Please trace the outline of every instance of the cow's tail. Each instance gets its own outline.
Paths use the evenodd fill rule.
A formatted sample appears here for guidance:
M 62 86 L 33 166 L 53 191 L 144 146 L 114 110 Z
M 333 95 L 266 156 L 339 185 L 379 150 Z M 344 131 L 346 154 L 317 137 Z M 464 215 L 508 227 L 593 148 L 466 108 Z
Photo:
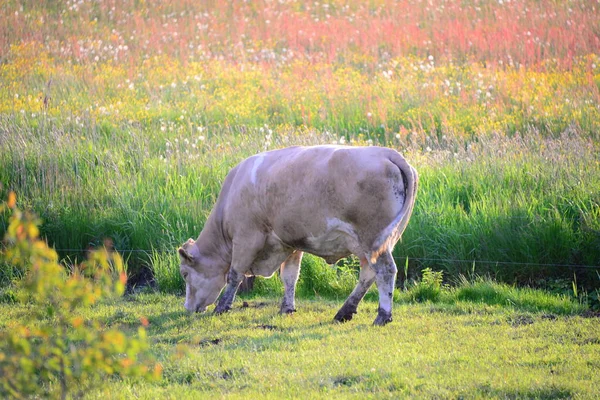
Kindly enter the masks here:
M 405 193 L 404 203 L 399 213 L 396 217 L 384 230 L 374 244 L 373 249 L 368 256 L 371 260 L 373 264 L 380 254 L 389 250 L 399 240 L 407 225 L 411 217 L 416 197 L 418 182 L 418 175 L 416 170 L 397 152 L 393 151 L 389 158 L 390 161 L 398 167 L 403 177 Z

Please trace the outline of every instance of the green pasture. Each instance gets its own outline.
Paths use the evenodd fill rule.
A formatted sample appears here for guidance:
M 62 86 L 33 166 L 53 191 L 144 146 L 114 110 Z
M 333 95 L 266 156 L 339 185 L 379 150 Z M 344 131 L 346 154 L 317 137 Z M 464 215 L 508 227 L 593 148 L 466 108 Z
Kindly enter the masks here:
M 498 286 L 486 282 L 487 289 L 472 284 L 452 293 L 445 291 L 443 301 L 416 303 L 401 296 L 396 302 L 393 322 L 383 328 L 371 326 L 378 304 L 372 300 L 364 302 L 353 320 L 344 324 L 333 323 L 332 317 L 342 301 L 322 298 L 298 301 L 298 312 L 289 316 L 278 315 L 279 297 L 258 297 L 237 299 L 231 313 L 218 317 L 208 314 L 187 314 L 182 307 L 183 297 L 154 293 L 140 293 L 100 305 L 85 312 L 85 318 L 95 319 L 134 335 L 141 316 L 148 319 L 147 331 L 151 354 L 163 365 L 163 379 L 159 382 L 151 382 L 111 379 L 87 394 L 86 398 L 236 398 L 492 398 L 564 399 L 569 398 L 593 399 L 599 397 L 600 364 L 599 327 L 598 319 L 567 299 L 536 292 L 521 294 L 513 289 L 513 299 L 509 302 Z M 28 307 L 2 302 L 0 306 L 0 327 L 5 329 L 28 312 Z M 499 303 L 483 293 L 490 290 L 502 299 Z M 473 297 L 466 295 L 469 290 L 480 294 Z

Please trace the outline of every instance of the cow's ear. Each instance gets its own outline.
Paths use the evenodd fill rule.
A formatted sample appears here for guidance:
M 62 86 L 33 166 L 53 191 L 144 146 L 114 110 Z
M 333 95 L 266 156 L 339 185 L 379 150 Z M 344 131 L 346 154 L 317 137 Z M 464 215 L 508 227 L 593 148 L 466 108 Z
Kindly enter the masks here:
M 194 257 L 185 250 L 184 249 L 180 247 L 178 250 L 180 257 L 182 261 L 191 262 L 195 261 L 194 260 Z

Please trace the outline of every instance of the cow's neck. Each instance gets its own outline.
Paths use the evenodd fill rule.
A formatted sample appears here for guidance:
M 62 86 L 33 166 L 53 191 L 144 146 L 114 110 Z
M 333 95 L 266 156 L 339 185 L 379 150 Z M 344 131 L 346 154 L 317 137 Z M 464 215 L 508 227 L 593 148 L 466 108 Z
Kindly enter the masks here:
M 224 269 L 228 269 L 231 263 L 231 240 L 226 236 L 219 218 L 216 218 L 214 214 L 211 214 L 206 223 L 196 242 L 199 251 L 202 256 L 210 258 L 214 264 L 219 266 Z

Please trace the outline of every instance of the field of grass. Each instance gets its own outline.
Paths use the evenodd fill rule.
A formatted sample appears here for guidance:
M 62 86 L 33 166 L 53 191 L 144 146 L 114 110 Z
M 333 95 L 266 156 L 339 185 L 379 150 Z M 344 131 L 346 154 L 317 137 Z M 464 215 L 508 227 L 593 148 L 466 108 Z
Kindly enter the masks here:
M 86 313 L 85 318 L 99 319 L 112 328 L 117 327 L 134 336 L 142 316 L 148 320 L 147 331 L 151 352 L 163 366 L 163 379 L 159 382 L 137 382 L 115 378 L 89 394 L 88 398 L 209 398 L 325 398 L 536 398 L 553 399 L 574 398 L 591 399 L 599 397 L 600 364 L 599 327 L 598 318 L 581 316 L 582 307 L 567 300 L 537 292 L 523 293 L 513 289 L 512 304 L 504 296 L 502 287 L 489 283 L 469 285 L 454 293 L 445 292 L 444 300 L 436 303 L 414 303 L 402 298 L 396 303 L 394 321 L 384 328 L 372 327 L 372 318 L 376 313 L 377 303 L 369 301 L 362 304 L 355 319 L 345 324 L 334 323 L 331 318 L 342 302 L 322 299 L 299 301 L 296 315 L 279 316 L 279 299 L 268 297 L 245 298 L 236 301 L 231 312 L 220 317 L 209 315 L 190 315 L 183 311 L 181 297 L 151 293 L 141 293 L 103 304 Z M 0 303 L 0 328 L 32 311 L 23 306 Z M 496 291 L 496 297 L 488 295 L 490 291 Z
M 42 232 L 63 257 L 81 260 L 84 250 L 109 238 L 128 261 L 130 272 L 135 275 L 154 259 L 168 265 L 176 247 L 200 231 L 228 170 L 244 158 L 261 151 L 296 144 L 345 143 L 360 145 L 379 144 L 399 149 L 420 172 L 421 184 L 413 219 L 395 253 L 400 264 L 409 256 L 409 271 L 413 276 L 426 267 L 445 270 L 447 278 L 475 271 L 504 281 L 539 285 L 552 281 L 577 282 L 593 292 L 600 282 L 595 270 L 576 266 L 600 266 L 600 6 L 589 1 L 379 1 L 183 2 L 132 2 L 74 1 L 70 2 L 6 1 L 0 7 L 0 197 L 15 190 L 21 207 L 34 209 L 43 219 Z
M 110 240 L 127 262 L 133 294 L 93 307 L 85 316 L 136 337 L 141 316 L 146 318 L 151 352 L 164 368 L 162 382 L 111 380 L 87 397 L 158 398 L 298 398 L 600 398 L 600 324 L 595 309 L 600 303 L 600 104 L 600 3 L 586 0 L 450 0 L 200 1 L 8 0 L 0 3 L 0 200 L 14 190 L 19 208 L 32 210 L 42 218 L 41 234 L 68 263 L 84 259 L 86 250 Z M 335 325 L 331 319 L 356 281 L 355 261 L 348 259 L 331 268 L 315 257 L 304 257 L 298 291 L 298 314 L 278 316 L 280 280 L 256 279 L 253 292 L 237 300 L 231 313 L 220 317 L 184 313 L 176 247 L 200 232 L 229 169 L 246 157 L 272 148 L 325 143 L 387 146 L 399 150 L 420 173 L 420 187 L 412 220 L 394 253 L 400 271 L 393 322 L 383 329 L 370 326 L 377 309 L 376 291 L 371 289 L 353 321 Z M 31 304 L 15 304 L 10 280 L 17 270 L 0 264 L 0 331 L 8 330 L 31 312 Z M 157 284 L 147 289 L 135 285 L 151 269 Z M 7 230 L 8 213 L 0 215 L 0 236 Z M 539 286 L 566 295 L 553 295 L 521 286 Z

